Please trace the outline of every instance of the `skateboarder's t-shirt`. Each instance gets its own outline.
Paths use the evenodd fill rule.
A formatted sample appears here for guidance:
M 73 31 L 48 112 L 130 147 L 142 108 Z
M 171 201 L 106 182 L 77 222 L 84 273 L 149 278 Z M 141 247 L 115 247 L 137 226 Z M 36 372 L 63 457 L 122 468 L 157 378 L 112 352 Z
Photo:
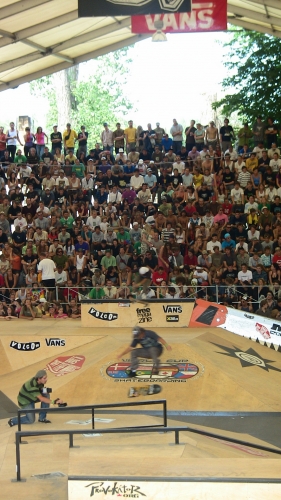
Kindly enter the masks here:
M 144 348 L 156 347 L 160 347 L 162 346 L 160 342 L 158 342 L 159 336 L 154 332 L 150 330 L 146 330 L 144 338 L 140 339 L 133 339 L 131 346 L 131 347 L 135 348 L 139 343 Z

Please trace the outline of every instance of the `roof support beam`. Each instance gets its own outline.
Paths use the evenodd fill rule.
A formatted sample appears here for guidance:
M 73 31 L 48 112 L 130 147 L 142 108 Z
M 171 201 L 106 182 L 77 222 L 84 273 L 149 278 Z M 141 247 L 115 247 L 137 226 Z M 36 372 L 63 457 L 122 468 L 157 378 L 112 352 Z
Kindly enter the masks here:
M 281 17 L 279 17 L 263 14 L 259 12 L 256 11 L 243 8 L 233 5 L 230 3 L 228 3 L 228 12 L 251 19 L 264 23 L 269 24 L 269 23 L 274 24 L 281 24 Z
M 10 89 L 16 88 L 22 84 L 42 77 L 68 68 L 72 66 L 89 60 L 92 58 L 98 57 L 112 51 L 114 51 L 151 37 L 151 34 L 144 35 L 138 35 L 132 36 L 126 39 L 116 43 L 109 45 L 97 50 L 80 56 L 74 59 L 72 64 L 67 62 L 65 62 L 45 68 L 39 71 L 18 78 L 9 82 L 4 82 L 0 84 L 0 92 Z
M 279 10 L 280 10 L 280 0 L 246 0 L 252 2 L 255 4 L 257 3 L 262 5 L 262 6 L 266 5 L 268 7 L 275 8 Z
M 57 47 L 53 48 L 53 53 L 56 53 L 58 51 L 62 52 L 63 51 L 86 42 L 93 40 L 111 33 L 113 34 L 117 31 L 125 28 L 129 28 L 131 25 L 131 16 L 123 20 L 115 22 L 98 29 L 96 29 L 78 36 L 70 39 L 58 45 Z
M 246 29 L 260 32 L 265 34 L 269 34 L 276 37 L 281 38 L 281 31 L 273 31 L 267 27 L 255 24 L 236 18 L 232 17 L 228 17 L 228 22 L 234 25 L 242 27 Z
M 131 25 L 131 18 L 129 17 L 122 21 L 113 23 L 104 27 L 73 38 L 63 43 L 59 44 L 55 47 L 46 48 L 26 39 L 21 41 L 24 43 L 36 49 L 36 52 L 0 64 L 0 73 L 40 59 L 46 55 L 53 55 L 70 63 L 73 64 L 73 59 L 66 55 L 62 54 L 63 51 L 72 47 L 100 37 L 112 33 L 112 34 Z
M 71 22 L 78 19 L 78 10 L 73 11 L 66 14 L 35 25 L 19 31 L 14 33 L 3 32 L 3 30 L 0 30 L 0 34 L 4 36 L 0 40 L 0 47 L 8 45 L 12 42 L 10 41 L 11 37 L 15 42 L 23 41 L 25 39 L 36 35 Z
M 43 4 L 46 3 L 50 2 L 52 0 L 22 0 L 8 6 L 0 8 L 0 17 L 1 21 L 6 18 L 16 15 L 33 8 Z

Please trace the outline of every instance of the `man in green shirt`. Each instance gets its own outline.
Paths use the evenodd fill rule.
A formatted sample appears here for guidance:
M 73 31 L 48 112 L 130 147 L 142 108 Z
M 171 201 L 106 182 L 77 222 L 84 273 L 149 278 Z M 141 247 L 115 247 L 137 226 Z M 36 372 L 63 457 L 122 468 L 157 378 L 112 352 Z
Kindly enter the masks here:
M 124 227 L 120 227 L 119 232 L 117 234 L 118 243 L 124 245 L 126 243 L 130 243 L 130 237 L 129 232 L 125 231 Z
M 76 159 L 74 165 L 72 167 L 72 173 L 76 173 L 76 176 L 80 179 L 82 179 L 84 176 L 85 169 L 85 165 L 82 164 L 79 159 Z
M 101 260 L 101 264 L 103 272 L 106 272 L 110 266 L 116 267 L 116 259 L 115 257 L 111 255 L 111 251 L 108 249 L 107 249 L 104 256 L 103 256 Z
M 63 216 L 60 220 L 60 224 L 61 222 L 62 226 L 64 226 L 71 230 L 73 229 L 74 219 L 68 212 L 67 210 L 63 212 Z
M 14 163 L 16 164 L 20 164 L 28 162 L 27 161 L 27 160 L 26 156 L 22 155 L 22 151 L 19 149 L 17 152 L 17 154 L 14 159 Z
M 96 299 L 102 299 L 105 295 L 105 293 L 103 289 L 101 288 L 92 288 L 92 289 L 89 293 L 88 297 L 91 299 L 95 300 Z
M 28 413 L 28 410 L 35 408 L 35 402 L 41 402 L 41 407 L 43 411 L 39 413 L 39 422 L 46 423 L 50 423 L 50 421 L 46 419 L 46 409 L 50 407 L 50 397 L 47 391 L 44 387 L 47 381 L 47 374 L 45 370 L 39 370 L 33 378 L 24 383 L 19 392 L 18 397 L 18 404 L 20 408 L 26 410 L 26 415 L 20 417 L 21 424 L 30 424 L 34 423 L 35 419 L 35 413 Z M 11 427 L 18 424 L 18 417 L 14 417 L 8 421 L 8 425 Z M 59 397 L 58 399 L 51 401 L 52 404 L 62 404 L 63 402 Z

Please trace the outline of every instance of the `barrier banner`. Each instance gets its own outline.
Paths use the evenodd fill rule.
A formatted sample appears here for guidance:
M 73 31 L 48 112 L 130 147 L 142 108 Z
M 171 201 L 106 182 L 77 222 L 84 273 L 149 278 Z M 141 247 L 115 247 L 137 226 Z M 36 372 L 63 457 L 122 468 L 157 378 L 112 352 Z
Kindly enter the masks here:
M 265 344 L 269 347 L 274 346 L 281 346 L 281 322 L 277 320 L 260 316 L 250 312 L 246 312 L 203 300 L 197 298 L 190 320 L 189 327 L 205 327 L 207 326 L 221 328 L 236 334 Z
M 131 31 L 136 34 L 153 33 L 156 31 L 154 24 L 156 20 L 162 20 L 164 24 L 162 31 L 166 33 L 206 32 L 211 31 L 222 31 L 227 29 L 227 0 L 215 0 L 211 2 L 199 2 L 193 3 L 191 12 L 177 13 L 166 13 L 153 15 L 137 16 L 132 16 L 132 24 Z
M 78 0 L 78 17 L 105 16 L 127 16 L 153 14 L 159 14 L 167 12 L 171 13 L 176 12 L 190 12 L 191 8 L 191 0 L 102 0 L 96 1 L 82 0 Z

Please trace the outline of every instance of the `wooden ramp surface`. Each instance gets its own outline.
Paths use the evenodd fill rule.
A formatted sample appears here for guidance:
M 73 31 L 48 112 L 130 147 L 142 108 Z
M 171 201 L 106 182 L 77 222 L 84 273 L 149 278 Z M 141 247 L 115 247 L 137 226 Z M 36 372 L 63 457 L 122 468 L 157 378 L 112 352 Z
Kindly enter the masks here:
M 67 499 L 67 475 L 126 475 L 166 477 L 266 477 L 271 478 L 280 477 L 280 456 L 236 446 L 186 432 L 180 434 L 180 445 L 174 446 L 174 435 L 158 433 L 150 435 L 106 435 L 88 438 L 76 436 L 74 445 L 80 446 L 69 451 L 67 437 L 29 438 L 29 444 L 21 446 L 23 477 L 28 478 L 26 483 L 17 484 L 9 482 L 15 477 L 15 461 L 14 428 L 10 429 L 6 423 L 16 405 L 17 393 L 22 383 L 32 377 L 37 370 L 49 367 L 47 386 L 53 387 L 53 397 L 61 397 L 71 405 L 96 404 L 133 401 L 127 397 L 130 386 L 142 386 L 148 383 L 159 383 L 163 391 L 146 399 L 167 399 L 168 411 L 218 411 L 281 412 L 281 353 L 219 329 L 162 329 L 157 332 L 172 346 L 172 351 L 163 351 L 159 375 L 151 377 L 151 364 L 148 359 L 141 361 L 137 379 L 133 381 L 127 378 L 124 370 L 129 364 L 128 355 L 119 361 L 118 356 L 131 341 L 130 329 L 91 330 L 83 327 L 77 321 L 44 321 L 36 320 L 32 322 L 17 322 L 5 323 L 0 342 L 0 405 L 2 396 L 3 410 L 0 414 L 0 486 L 3 498 L 49 498 Z M 98 428 L 131 425 L 145 425 L 159 423 L 159 417 L 144 414 L 140 413 L 105 413 L 99 417 L 113 420 L 105 424 L 97 423 Z M 91 416 L 60 414 L 50 417 L 53 423 L 43 429 L 54 429 L 77 428 L 77 424 L 66 424 L 71 420 L 86 420 Z M 232 437 L 269 446 L 273 446 L 248 434 L 234 433 Z M 46 479 L 31 476 L 51 473 L 60 472 L 66 476 Z M 21 349 L 32 342 L 40 346 L 33 350 Z M 50 340 L 54 338 L 65 341 L 58 345 L 50 345 Z M 34 423 L 32 430 L 42 429 L 42 424 Z M 224 433 L 213 427 L 214 434 Z M 150 410 L 160 410 L 160 407 L 152 406 Z

